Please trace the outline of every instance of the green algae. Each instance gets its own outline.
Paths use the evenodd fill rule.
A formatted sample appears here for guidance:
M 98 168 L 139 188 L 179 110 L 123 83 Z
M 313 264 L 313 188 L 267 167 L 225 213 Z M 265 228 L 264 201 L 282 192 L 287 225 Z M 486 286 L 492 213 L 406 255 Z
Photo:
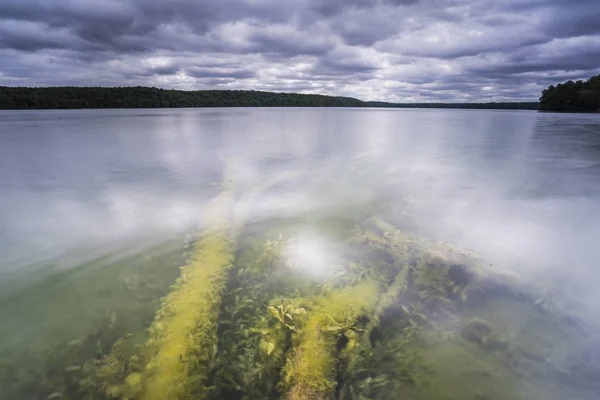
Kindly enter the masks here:
M 281 387 L 285 390 L 287 399 L 325 399 L 332 398 L 336 387 L 336 347 L 339 336 L 351 331 L 360 315 L 371 312 L 376 303 L 378 290 L 377 285 L 371 281 L 367 281 L 358 285 L 337 291 L 333 291 L 311 301 L 310 309 L 300 331 L 294 338 L 295 345 L 292 353 L 288 357 L 282 375 Z
M 201 399 L 204 382 L 200 379 L 205 374 L 204 370 L 214 356 L 212 350 L 216 342 L 216 330 L 217 314 L 220 303 L 220 298 L 225 287 L 228 269 L 232 266 L 231 245 L 227 236 L 216 233 L 199 239 L 201 251 L 189 264 L 182 268 L 182 274 L 171 293 L 165 298 L 154 322 L 150 328 L 149 350 L 152 354 L 147 367 L 147 375 L 143 398 L 148 399 L 180 398 L 193 392 Z M 200 378 L 190 383 L 192 372 Z
M 148 322 L 131 323 L 122 307 L 107 307 L 97 314 L 100 329 L 87 335 L 70 335 L 69 342 L 35 358 L 60 367 L 50 373 L 30 373 L 0 359 L 1 382 L 20 381 L 19 389 L 0 388 L 0 398 L 17 398 L 26 392 L 31 398 L 140 399 L 386 399 L 393 398 L 432 399 L 484 399 L 575 398 L 591 399 L 597 387 L 589 371 L 599 370 L 587 356 L 596 344 L 570 316 L 567 305 L 553 306 L 551 292 L 544 300 L 515 276 L 491 268 L 479 258 L 451 244 L 428 242 L 412 231 L 399 229 L 395 220 L 382 218 L 385 213 L 330 214 L 303 218 L 272 218 L 246 224 L 247 210 L 236 210 L 233 188 L 227 185 L 206 209 L 208 217 L 194 244 L 185 249 L 187 260 L 180 269 L 180 276 L 159 305 L 156 300 L 166 289 L 154 291 L 141 275 L 129 275 L 117 281 L 140 302 L 148 301 L 144 319 L 153 319 L 145 333 Z M 340 252 L 334 274 L 319 278 L 303 272 L 304 265 L 295 265 L 287 255 L 296 238 L 308 227 L 328 243 L 327 251 Z M 240 198 L 246 205 L 274 183 L 269 181 Z M 107 297 L 117 294 L 109 284 Z
M 235 241 L 231 231 L 231 215 L 234 203 L 233 190 L 230 184 L 229 174 L 225 174 L 224 189 L 208 206 L 205 212 L 204 231 L 195 243 L 195 251 L 188 263 L 181 268 L 181 274 L 170 292 L 163 300 L 150 328 L 145 357 L 147 361 L 141 399 L 179 399 L 192 396 L 201 399 L 206 397 L 206 378 L 208 369 L 215 358 L 214 348 L 217 342 L 217 324 L 222 295 L 227 283 L 228 273 L 233 264 Z
M 243 210 L 236 210 L 232 184 L 232 165 L 228 162 L 228 172 L 224 178 L 223 191 L 209 205 L 205 211 L 204 230 L 195 245 L 195 251 L 188 264 L 181 268 L 181 274 L 170 293 L 163 300 L 163 304 L 149 330 L 150 338 L 147 343 L 145 357 L 147 361 L 141 399 L 176 399 L 192 397 L 198 399 L 208 398 L 212 390 L 209 384 L 209 374 L 217 359 L 218 339 L 217 334 L 223 294 L 227 286 L 234 260 L 234 256 L 240 231 L 244 225 L 248 214 Z M 239 201 L 243 204 L 251 204 L 254 198 L 284 177 L 281 176 L 268 181 L 252 190 Z M 262 261 L 261 265 L 269 264 Z

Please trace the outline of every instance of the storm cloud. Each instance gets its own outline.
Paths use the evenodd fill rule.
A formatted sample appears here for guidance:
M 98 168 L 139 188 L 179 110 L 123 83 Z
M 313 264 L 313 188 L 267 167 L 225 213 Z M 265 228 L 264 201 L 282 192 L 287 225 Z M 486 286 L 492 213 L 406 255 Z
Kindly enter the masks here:
M 544 87 L 568 79 L 585 79 L 600 72 L 600 2 L 594 0 L 170 0 L 1 0 L 0 5 L 0 85 L 15 86 L 77 85 L 110 86 L 143 85 L 182 89 L 248 89 L 305 92 L 352 96 L 363 99 L 408 102 L 453 101 L 535 101 Z

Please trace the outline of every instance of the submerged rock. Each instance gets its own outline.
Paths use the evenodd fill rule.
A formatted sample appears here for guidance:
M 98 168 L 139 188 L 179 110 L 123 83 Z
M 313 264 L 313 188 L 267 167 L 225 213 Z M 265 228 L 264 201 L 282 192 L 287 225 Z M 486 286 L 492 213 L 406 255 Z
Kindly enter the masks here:
M 473 319 L 465 325 L 461 331 L 462 337 L 469 341 L 474 342 L 485 348 L 505 349 L 507 347 L 507 343 L 499 339 L 498 335 L 488 323 L 479 319 Z

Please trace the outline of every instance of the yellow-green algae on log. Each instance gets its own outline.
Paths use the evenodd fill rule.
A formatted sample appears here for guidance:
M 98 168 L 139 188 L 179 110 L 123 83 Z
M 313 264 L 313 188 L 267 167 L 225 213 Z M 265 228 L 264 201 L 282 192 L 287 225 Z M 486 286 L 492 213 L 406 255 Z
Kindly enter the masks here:
M 222 293 L 225 288 L 228 274 L 233 262 L 233 253 L 234 239 L 231 235 L 231 211 L 234 205 L 233 190 L 229 187 L 213 200 L 206 209 L 206 229 L 196 243 L 196 251 L 189 263 L 181 268 L 181 274 L 170 293 L 165 297 L 150 329 L 150 338 L 148 342 L 148 361 L 142 397 L 147 400 L 179 399 L 193 393 L 195 398 L 203 398 L 207 368 L 213 355 L 217 340 L 216 335 L 218 313 Z
M 165 297 L 152 325 L 149 330 L 150 334 L 146 358 L 149 360 L 142 392 L 142 400 L 156 400 L 189 398 L 202 399 L 207 396 L 207 376 L 216 353 L 218 316 L 223 292 L 226 288 L 229 271 L 233 265 L 238 233 L 249 215 L 246 208 L 236 209 L 236 200 L 231 182 L 234 181 L 232 165 L 225 160 L 227 168 L 223 181 L 224 190 L 209 204 L 205 212 L 205 229 L 196 243 L 196 250 L 192 258 L 181 270 L 181 274 L 170 293 Z M 242 198 L 241 204 L 248 206 L 261 193 L 281 180 L 289 178 L 291 174 L 282 174 L 256 187 Z
M 369 280 L 355 286 L 335 291 L 317 299 L 314 307 L 307 317 L 297 338 L 298 342 L 292 355 L 288 359 L 283 371 L 282 386 L 289 389 L 286 397 L 291 400 L 328 399 L 333 398 L 336 386 L 336 349 L 338 334 L 344 329 L 349 329 L 351 324 L 355 323 L 360 315 L 370 312 L 376 304 L 379 292 L 377 283 Z

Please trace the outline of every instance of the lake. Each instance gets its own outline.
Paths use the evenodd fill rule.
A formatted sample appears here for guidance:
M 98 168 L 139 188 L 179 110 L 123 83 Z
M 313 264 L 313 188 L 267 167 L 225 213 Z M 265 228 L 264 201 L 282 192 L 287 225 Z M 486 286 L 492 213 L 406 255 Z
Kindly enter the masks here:
M 184 109 L 0 111 L 0 398 L 152 398 L 149 392 L 165 390 L 169 398 L 344 398 L 386 398 L 385 393 L 402 393 L 414 399 L 596 399 L 600 388 L 593 377 L 600 375 L 600 297 L 597 290 L 600 279 L 600 116 L 591 114 L 554 114 L 523 111 L 309 108 Z M 169 373 L 148 367 L 154 358 L 171 366 L 162 355 L 175 324 L 191 317 L 198 328 L 206 316 L 180 311 L 184 301 L 178 292 L 202 293 L 203 279 L 180 266 L 221 254 L 234 265 L 215 272 L 224 282 L 212 306 L 216 336 L 209 363 L 182 349 Z M 317 340 L 332 360 L 321 377 L 303 373 L 298 357 L 312 348 L 308 341 Z M 179 381 L 177 376 L 202 376 L 193 389 L 169 392 Z M 401 275 L 407 281 L 384 307 L 381 301 Z M 268 306 L 279 309 L 288 311 L 275 332 L 277 319 L 269 320 Z M 342 308 L 368 291 L 377 293 L 347 310 Z M 246 374 L 257 365 L 267 366 L 260 379 Z M 162 309 L 166 334 L 154 331 Z M 233 312 L 242 297 L 255 307 Z M 310 336 L 315 325 L 332 337 Z M 230 366 L 244 357 L 253 360 L 246 366 Z M 225 229 L 227 247 L 215 241 Z M 139 361 L 118 359 L 119 351 Z M 108 365 L 120 365 L 117 372 L 107 372 Z M 308 315 L 293 319 L 293 309 Z M 327 330 L 318 318 L 327 314 Z M 197 392 L 202 384 L 213 389 Z M 322 386 L 310 385 L 322 377 Z

